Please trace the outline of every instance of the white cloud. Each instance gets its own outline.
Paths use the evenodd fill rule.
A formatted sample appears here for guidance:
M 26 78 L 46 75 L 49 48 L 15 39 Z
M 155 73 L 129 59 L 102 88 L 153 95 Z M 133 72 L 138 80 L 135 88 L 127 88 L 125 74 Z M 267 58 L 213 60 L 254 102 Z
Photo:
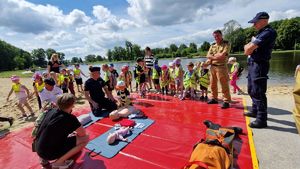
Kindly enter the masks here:
M 289 19 L 295 17 L 300 16 L 300 12 L 299 10 L 289 9 L 291 10 L 281 11 L 274 11 L 270 12 L 270 21 L 278 20 L 282 19 L 289 18 Z
M 215 0 L 128 0 L 127 14 L 115 14 L 112 8 L 99 5 L 94 6 L 90 11 L 82 11 L 78 9 L 72 9 L 67 13 L 59 7 L 51 5 L 41 5 L 28 2 L 25 0 L 0 0 L 0 33 L 0 38 L 12 44 L 29 51 L 36 48 L 53 48 L 58 51 L 64 52 L 67 58 L 75 56 L 85 56 L 89 54 L 96 54 L 105 55 L 107 50 L 119 45 L 123 46 L 126 39 L 141 46 L 160 47 L 166 47 L 173 43 L 178 45 L 182 43 L 188 44 L 192 42 L 200 44 L 204 41 L 212 41 L 211 31 L 221 27 L 231 19 L 238 21 L 244 27 L 249 27 L 248 20 L 254 17 L 257 12 L 264 11 L 269 12 L 271 20 L 275 20 L 300 16 L 300 2 L 292 0 L 273 0 L 271 4 L 269 1 L 253 0 L 231 0 L 227 1 Z M 123 10 L 126 12 L 126 5 Z
M 146 44 L 145 45 L 145 46 L 158 47 L 167 47 L 171 45 L 169 44 L 174 44 L 178 45 L 183 44 L 190 45 L 188 44 L 192 42 L 197 43 L 207 41 L 209 42 L 212 41 L 212 32 L 215 30 L 211 29 L 206 29 L 208 30 L 199 31 L 195 33 L 179 36 L 166 39 L 157 42 Z
M 191 22 L 207 15 L 211 14 L 213 9 L 218 3 L 222 4 L 227 2 L 219 0 L 187 0 L 189 1 L 183 0 L 163 0 L 165 1 L 157 0 L 127 0 L 129 4 L 128 14 L 137 20 L 141 23 L 148 25 L 169 25 L 185 23 Z

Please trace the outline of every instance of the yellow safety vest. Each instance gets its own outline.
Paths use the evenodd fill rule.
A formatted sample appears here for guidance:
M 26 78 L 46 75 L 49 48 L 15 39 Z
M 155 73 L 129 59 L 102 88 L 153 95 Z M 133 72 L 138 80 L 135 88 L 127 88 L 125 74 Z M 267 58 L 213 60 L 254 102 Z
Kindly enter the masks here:
M 155 68 L 151 69 L 153 70 L 152 75 L 152 79 L 159 79 L 159 75 L 157 70 Z
M 185 71 L 184 78 L 184 87 L 186 88 L 190 87 L 195 89 L 197 86 L 197 82 L 196 84 L 197 77 L 195 72 L 194 69 L 191 76 L 187 75 L 189 74 L 188 70 L 186 73 Z
M 13 91 L 17 93 L 18 92 L 20 92 L 21 88 L 22 85 L 19 83 L 18 84 L 14 83 L 13 82 L 12 87 Z
M 38 92 L 41 92 L 43 89 L 45 85 L 44 81 L 40 86 L 38 83 L 35 83 L 35 86 Z
M 102 79 L 106 82 L 109 81 L 110 72 L 109 71 L 105 71 L 104 74 L 104 78 Z
M 74 76 L 79 76 L 81 72 L 81 70 L 80 69 L 76 69 L 76 68 L 72 71 L 74 72 Z
M 165 87 L 169 85 L 170 77 L 169 70 L 163 71 L 165 70 L 162 70 L 161 77 L 161 84 L 160 82 L 161 87 Z
M 180 65 L 180 67 L 175 67 L 175 78 L 179 78 L 179 75 L 182 74 L 183 74 L 183 69 Z
M 239 63 L 238 62 L 234 62 L 236 63 L 232 64 L 231 68 L 230 73 L 233 73 L 234 72 L 236 67 L 239 68 Z
M 204 87 L 208 88 L 210 82 L 209 77 L 209 73 L 208 72 L 202 76 L 200 71 L 200 85 L 202 85 Z

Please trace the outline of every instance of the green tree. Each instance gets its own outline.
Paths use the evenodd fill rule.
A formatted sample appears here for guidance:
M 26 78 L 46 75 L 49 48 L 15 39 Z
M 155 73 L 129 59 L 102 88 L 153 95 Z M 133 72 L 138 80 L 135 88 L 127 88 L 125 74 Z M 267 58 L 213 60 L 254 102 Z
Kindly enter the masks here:
M 107 57 L 108 61 L 112 61 L 112 52 L 110 48 L 107 52 Z
M 178 49 L 180 52 L 187 48 L 189 48 L 184 44 L 180 44 L 179 48 Z
M 277 44 L 279 44 L 281 48 L 285 50 L 294 49 L 294 47 L 295 43 L 300 41 L 300 21 L 296 19 L 287 19 L 282 22 L 277 31 L 278 35 L 276 40 Z
M 189 46 L 190 51 L 189 49 L 190 53 L 196 53 L 197 51 L 197 45 L 194 43 L 190 43 Z
M 25 59 L 18 55 L 19 56 L 14 57 L 14 60 L 16 64 L 16 66 L 19 70 L 24 69 L 25 63 Z
M 33 59 L 33 63 L 38 66 L 43 67 L 46 65 L 46 54 L 44 50 L 45 49 L 40 48 L 32 50 L 32 53 L 31 54 Z
M 208 51 L 210 47 L 210 43 L 206 41 L 204 41 L 201 46 L 201 48 L 200 46 L 201 51 Z
M 104 59 L 101 55 L 97 55 L 96 58 L 97 61 L 103 61 Z
M 169 53 L 172 53 L 177 51 L 178 49 L 178 48 L 175 44 L 171 44 L 169 49 Z
M 128 41 L 125 41 L 126 51 L 126 56 L 125 60 L 133 60 L 132 47 L 132 43 Z
M 90 54 L 90 55 L 85 56 L 85 61 L 88 62 L 96 62 L 97 60 L 95 55 Z
M 227 34 L 225 38 L 230 42 L 231 48 L 231 52 L 235 52 L 242 51 L 243 49 L 243 45 L 245 45 L 246 37 L 246 36 L 243 29 L 241 28 L 239 28 L 229 34 Z
M 83 61 L 81 57 L 79 57 L 79 63 L 83 63 Z
M 135 60 L 139 57 L 143 56 L 141 49 L 141 47 L 139 45 L 135 44 L 132 46 L 132 50 L 133 60 Z
M 71 62 L 71 63 L 75 64 L 73 63 L 79 63 L 79 58 L 77 57 L 72 57 Z

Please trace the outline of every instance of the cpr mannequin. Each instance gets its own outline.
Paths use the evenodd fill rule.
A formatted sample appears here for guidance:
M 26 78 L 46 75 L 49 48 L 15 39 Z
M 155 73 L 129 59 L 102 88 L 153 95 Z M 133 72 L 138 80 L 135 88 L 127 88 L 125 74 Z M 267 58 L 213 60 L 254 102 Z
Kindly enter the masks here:
M 143 117 L 144 115 L 144 113 L 140 110 L 136 108 L 133 106 L 125 106 L 113 111 L 109 114 L 110 119 L 114 120 L 118 120 L 120 118 L 127 118 L 129 116 L 133 116 L 137 118 L 139 117 Z

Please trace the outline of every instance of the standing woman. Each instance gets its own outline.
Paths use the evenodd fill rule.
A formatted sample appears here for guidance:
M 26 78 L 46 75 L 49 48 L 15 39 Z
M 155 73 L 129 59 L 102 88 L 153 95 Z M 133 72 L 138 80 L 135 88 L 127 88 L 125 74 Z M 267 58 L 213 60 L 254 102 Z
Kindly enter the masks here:
M 49 62 L 48 61 L 47 70 L 49 75 L 51 71 L 52 73 L 52 71 L 56 73 L 60 73 L 60 71 L 59 67 L 62 66 L 63 66 L 63 65 L 59 59 L 59 57 L 57 53 L 53 53 Z

